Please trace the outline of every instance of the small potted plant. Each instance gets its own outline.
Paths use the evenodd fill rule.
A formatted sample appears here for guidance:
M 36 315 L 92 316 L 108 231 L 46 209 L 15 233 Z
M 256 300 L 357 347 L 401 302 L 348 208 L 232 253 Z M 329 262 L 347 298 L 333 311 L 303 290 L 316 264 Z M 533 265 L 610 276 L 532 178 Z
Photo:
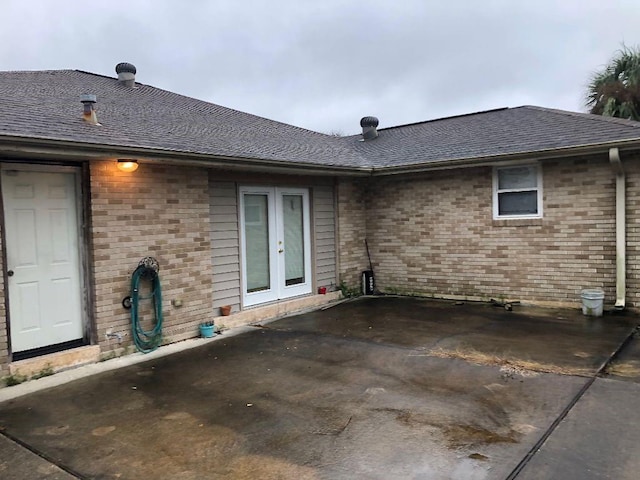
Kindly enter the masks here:
M 200 334 L 202 338 L 210 338 L 214 336 L 215 336 L 215 326 L 213 321 L 206 321 L 208 322 L 204 322 L 199 325 Z

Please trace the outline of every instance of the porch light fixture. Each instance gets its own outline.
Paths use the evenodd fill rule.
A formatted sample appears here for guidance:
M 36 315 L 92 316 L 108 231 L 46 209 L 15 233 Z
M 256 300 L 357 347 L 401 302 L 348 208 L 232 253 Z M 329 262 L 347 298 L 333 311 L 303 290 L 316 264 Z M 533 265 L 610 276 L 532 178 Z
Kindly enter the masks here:
M 117 162 L 117 167 L 120 171 L 129 173 L 137 170 L 139 165 L 138 164 L 137 160 L 133 159 L 118 159 Z

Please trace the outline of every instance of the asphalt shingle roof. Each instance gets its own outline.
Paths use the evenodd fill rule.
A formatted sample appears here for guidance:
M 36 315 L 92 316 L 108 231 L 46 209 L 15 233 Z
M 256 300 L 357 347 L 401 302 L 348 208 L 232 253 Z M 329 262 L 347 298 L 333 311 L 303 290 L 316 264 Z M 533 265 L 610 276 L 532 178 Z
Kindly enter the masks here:
M 481 158 L 591 145 L 607 142 L 640 139 L 640 122 L 631 121 L 529 106 L 500 109 L 400 126 L 380 129 L 378 138 L 363 143 L 360 135 L 339 138 L 274 121 L 138 83 L 134 89 L 124 86 L 117 79 L 74 70 L 0 72 L 0 135 L 68 141 L 125 148 L 137 147 L 217 157 L 264 160 L 284 164 L 292 163 L 332 167 L 369 168 L 400 167 L 452 160 Z M 80 95 L 87 93 L 97 95 L 97 117 L 102 126 L 94 126 L 82 121 Z
M 365 163 L 359 153 L 330 136 L 245 113 L 142 84 L 136 84 L 136 88 L 125 87 L 117 79 L 73 70 L 57 71 L 0 72 L 0 134 L 52 139 L 127 147 L 141 147 L 209 155 L 336 166 L 357 167 Z M 82 105 L 79 97 L 83 94 L 97 95 L 96 109 L 99 126 L 90 125 L 82 120 Z
M 364 142 L 360 141 L 361 136 L 346 137 L 344 141 L 367 157 L 369 163 L 375 167 L 392 167 L 431 162 L 545 151 L 551 149 L 580 146 L 621 140 L 640 139 L 640 122 L 531 106 L 513 107 L 383 129 L 379 129 L 379 135 L 375 140 Z

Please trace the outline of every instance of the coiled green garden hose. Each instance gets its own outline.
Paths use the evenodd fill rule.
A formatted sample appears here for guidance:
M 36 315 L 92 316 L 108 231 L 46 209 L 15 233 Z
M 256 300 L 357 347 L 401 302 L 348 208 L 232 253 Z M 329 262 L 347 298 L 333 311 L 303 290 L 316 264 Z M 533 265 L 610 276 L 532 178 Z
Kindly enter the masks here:
M 154 267 L 143 261 L 136 269 L 132 275 L 131 286 L 131 307 L 132 335 L 134 343 L 139 351 L 145 353 L 149 353 L 156 349 L 160 344 L 162 339 L 162 326 L 163 322 L 161 288 L 160 281 L 157 269 L 157 261 Z M 138 315 L 139 301 L 150 299 L 153 303 L 155 325 L 151 330 L 147 331 L 142 328 L 140 324 Z M 142 279 L 148 279 L 151 283 L 151 293 L 147 296 L 140 295 L 139 287 Z

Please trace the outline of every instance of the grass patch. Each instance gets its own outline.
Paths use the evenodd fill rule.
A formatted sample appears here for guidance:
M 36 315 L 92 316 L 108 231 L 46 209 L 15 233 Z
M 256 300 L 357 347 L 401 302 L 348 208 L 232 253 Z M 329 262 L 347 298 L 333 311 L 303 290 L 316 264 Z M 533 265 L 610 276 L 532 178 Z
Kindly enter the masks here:
M 513 358 L 496 354 L 490 354 L 476 350 L 472 348 L 459 347 L 454 350 L 447 350 L 439 347 L 429 351 L 427 355 L 442 358 L 455 358 L 479 365 L 500 366 L 502 372 L 510 374 L 516 374 L 522 376 L 532 376 L 532 372 L 541 373 L 550 373 L 564 375 L 578 375 L 585 376 L 593 373 L 592 369 L 583 367 L 560 366 L 552 364 L 522 359 Z
M 111 351 L 107 353 L 101 354 L 100 359 L 99 357 L 99 362 L 103 362 L 116 358 L 117 356 L 116 352 L 112 350 L 113 351 Z
M 11 374 L 13 375 L 9 375 L 4 378 L 5 385 L 8 387 L 18 385 L 26 381 L 28 377 L 18 374 Z
M 343 281 L 339 284 L 338 288 L 341 292 L 344 298 L 354 298 L 359 296 L 363 294 L 362 293 L 357 285 L 353 287 L 349 286 Z
M 51 365 L 48 365 L 32 376 L 31 379 L 37 379 L 53 375 L 55 373 Z

